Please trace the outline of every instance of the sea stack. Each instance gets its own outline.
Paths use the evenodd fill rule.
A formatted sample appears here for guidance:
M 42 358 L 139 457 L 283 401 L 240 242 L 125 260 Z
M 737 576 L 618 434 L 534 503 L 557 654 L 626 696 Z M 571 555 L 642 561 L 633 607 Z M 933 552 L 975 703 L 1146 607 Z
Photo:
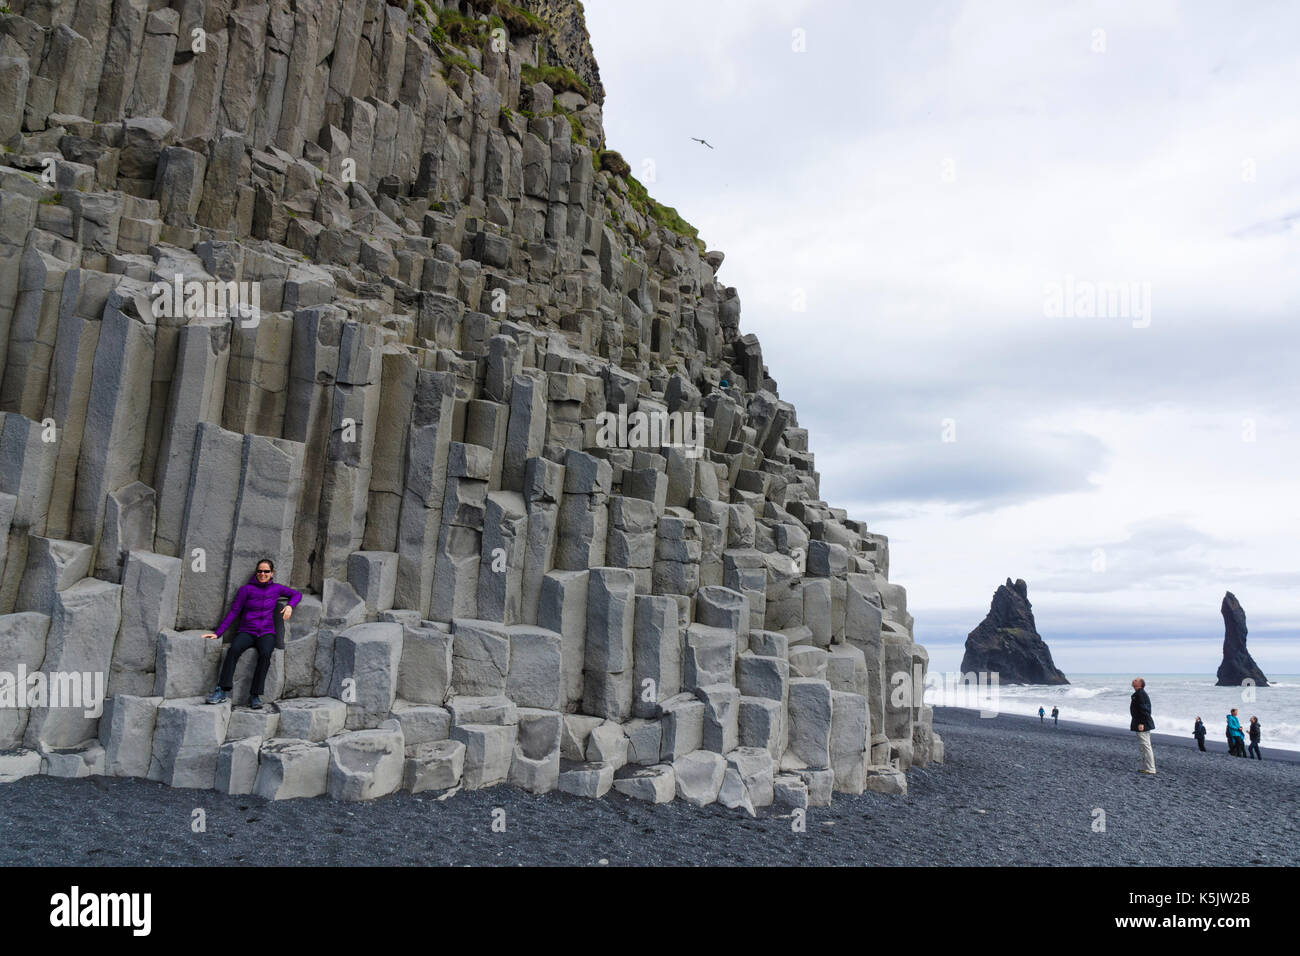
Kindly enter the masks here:
M 1247 630 L 1244 610 L 1236 597 L 1230 591 L 1226 593 L 1221 605 L 1221 611 L 1225 624 L 1225 631 L 1222 661 L 1218 669 L 1216 686 L 1239 686 L 1249 680 L 1256 686 L 1268 686 L 1268 681 L 1246 648 Z
M 1022 579 L 1008 580 L 995 591 L 989 613 L 979 626 L 968 635 L 961 667 L 962 672 L 997 672 L 1002 684 L 1069 684 L 1067 678 L 1053 663 L 1049 648 L 1037 632 L 1031 605 L 1027 598 L 1027 583 Z

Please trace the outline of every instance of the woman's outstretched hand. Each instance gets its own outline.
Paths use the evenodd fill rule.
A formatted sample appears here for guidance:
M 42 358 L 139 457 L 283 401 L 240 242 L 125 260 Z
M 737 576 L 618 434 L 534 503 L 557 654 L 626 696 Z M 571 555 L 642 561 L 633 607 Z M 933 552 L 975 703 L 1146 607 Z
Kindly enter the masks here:
M 214 633 L 206 633 L 201 636 L 206 639 L 218 639 L 218 635 Z
M 291 618 L 292 614 L 292 606 L 286 605 L 283 610 L 282 615 L 283 620 L 287 621 Z

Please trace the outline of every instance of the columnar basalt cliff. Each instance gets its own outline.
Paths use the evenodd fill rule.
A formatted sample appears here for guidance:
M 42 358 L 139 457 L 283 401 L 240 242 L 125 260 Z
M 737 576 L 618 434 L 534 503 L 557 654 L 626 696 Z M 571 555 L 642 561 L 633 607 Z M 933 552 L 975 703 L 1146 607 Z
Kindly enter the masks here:
M 1247 649 L 1246 644 L 1248 630 L 1244 610 L 1234 594 L 1228 590 L 1221 604 L 1221 612 L 1225 625 L 1222 660 L 1217 672 L 1216 686 L 1241 686 L 1248 681 L 1259 687 L 1269 686 L 1267 679 Z
M 551 28 L 541 35 L 543 58 L 573 71 L 589 86 L 594 102 L 604 105 L 604 90 L 586 26 L 584 11 L 580 0 L 525 0 L 523 6 L 546 22 Z
M 119 774 L 275 799 L 328 793 L 342 799 L 490 784 L 743 807 L 826 804 L 832 792 L 903 791 L 905 769 L 943 758 L 928 707 L 890 702 L 888 675 L 926 667 L 901 587 L 889 582 L 888 540 L 822 501 L 807 434 L 769 375 L 758 339 L 740 332 L 740 297 L 715 278 L 724 256 L 706 251 L 688 224 L 649 196 L 603 139 L 599 81 L 576 3 L 436 3 L 371 0 L 11 0 L 0 26 L 0 664 L 11 678 L 0 716 L 0 776 Z M 216 682 L 221 646 L 206 639 L 261 556 L 275 560 L 277 579 L 305 592 L 271 664 L 264 711 L 245 708 L 255 654 L 240 660 L 233 706 L 202 702 Z M 107 707 L 99 717 L 47 695 L 14 693 L 13 674 L 106 674 Z M 616 412 L 703 422 L 698 441 L 646 443 L 601 423 Z
M 1027 598 L 1027 583 L 1022 579 L 1012 580 L 1008 578 L 995 592 L 989 613 L 979 626 L 968 635 L 961 667 L 962 672 L 977 672 L 998 673 L 1000 682 L 1012 684 L 1068 684 L 1066 677 L 1053 663 L 1049 648 L 1037 632 L 1031 605 Z

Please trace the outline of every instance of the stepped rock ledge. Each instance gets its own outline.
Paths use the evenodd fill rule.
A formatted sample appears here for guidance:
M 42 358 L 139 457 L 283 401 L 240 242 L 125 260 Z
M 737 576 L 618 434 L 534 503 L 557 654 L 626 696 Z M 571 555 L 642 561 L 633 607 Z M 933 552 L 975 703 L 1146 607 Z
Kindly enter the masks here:
M 511 785 L 531 790 L 754 808 L 827 804 L 833 792 L 906 792 L 905 770 L 943 759 L 928 707 L 889 701 L 888 675 L 926 669 L 902 587 L 889 581 L 889 540 L 822 500 L 808 434 L 770 376 L 758 338 L 740 331 L 740 296 L 715 277 L 722 260 L 675 211 L 654 201 L 604 140 L 601 86 L 578 2 L 367 0 L 10 0 L 0 23 L 0 657 L 11 700 L 0 708 L 0 778 L 111 774 L 277 799 L 323 795 L 354 801 L 396 792 Z M 271 662 L 263 711 L 244 707 L 255 655 L 240 660 L 232 705 L 202 702 L 216 682 L 222 647 L 206 639 L 262 556 L 274 559 L 277 580 L 305 593 Z M 619 411 L 702 421 L 698 442 L 630 448 L 602 441 L 601 417 Z M 100 715 L 14 692 L 17 671 L 101 675 L 108 700 Z

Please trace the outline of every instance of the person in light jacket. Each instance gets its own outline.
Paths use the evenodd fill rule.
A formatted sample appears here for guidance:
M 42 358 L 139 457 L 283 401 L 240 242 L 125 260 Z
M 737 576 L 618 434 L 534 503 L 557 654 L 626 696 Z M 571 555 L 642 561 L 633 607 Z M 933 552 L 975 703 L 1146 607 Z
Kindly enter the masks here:
M 276 626 L 281 622 L 287 622 L 303 596 L 299 591 L 273 581 L 274 565 L 270 559 L 260 559 L 249 582 L 239 588 L 230 610 L 216 631 L 204 634 L 205 639 L 218 639 L 238 620 L 237 632 L 225 657 L 216 689 L 205 701 L 209 704 L 218 704 L 230 699 L 236 663 L 241 655 L 250 648 L 255 648 L 258 656 L 250 693 L 249 707 L 261 710 L 266 677 L 274 650 L 283 646 L 283 636 Z M 276 622 L 277 602 L 287 598 L 287 603 L 279 613 L 280 621 Z
M 1133 679 L 1131 686 L 1135 689 L 1130 702 L 1131 724 L 1130 730 L 1137 733 L 1144 768 L 1139 772 L 1149 775 L 1156 775 L 1150 732 L 1154 729 L 1151 701 L 1145 689 L 1145 679 L 1138 677 Z

